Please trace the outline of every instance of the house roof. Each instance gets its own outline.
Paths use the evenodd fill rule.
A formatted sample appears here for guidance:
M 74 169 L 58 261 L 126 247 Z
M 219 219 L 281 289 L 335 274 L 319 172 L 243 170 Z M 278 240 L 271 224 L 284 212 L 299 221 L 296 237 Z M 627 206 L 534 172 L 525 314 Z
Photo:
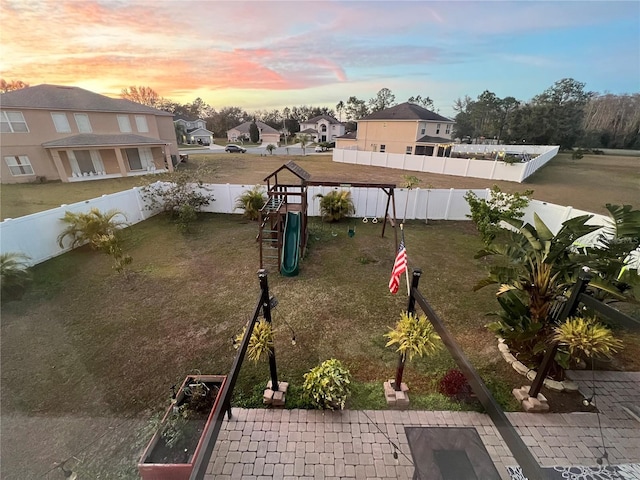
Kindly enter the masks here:
M 260 130 L 262 134 L 280 134 L 277 130 L 264 123 L 260 121 L 255 121 L 256 124 Z M 229 130 L 236 130 L 240 132 L 240 133 L 244 133 L 249 134 L 250 124 L 251 126 L 252 121 L 248 121 L 241 124 Z
M 317 123 L 321 120 L 325 120 L 329 122 L 331 124 L 342 124 L 338 120 L 333 117 L 329 115 L 323 114 L 324 115 L 317 116 L 302 122 L 301 121 L 302 124 L 313 123 Z
M 44 109 L 49 110 L 97 111 L 107 112 L 140 113 L 164 116 L 173 116 L 170 113 L 123 99 L 115 99 L 76 87 L 43 84 L 0 94 L 0 104 L 2 108 Z
M 445 138 L 441 137 L 437 137 L 425 135 L 417 140 L 416 139 L 416 143 L 442 143 L 449 144 L 454 142 L 450 139 Z
M 201 118 L 197 118 L 189 117 L 185 115 L 179 114 L 174 114 L 173 117 L 174 117 L 174 121 L 182 120 L 188 122 L 194 122 L 198 120 L 205 121 L 205 120 Z
M 375 120 L 420 120 L 431 121 L 452 122 L 454 121 L 413 103 L 406 102 L 371 114 L 359 120 L 360 121 Z
M 298 133 L 302 133 L 317 134 L 318 132 L 318 131 L 312 128 L 308 128 L 306 129 L 301 131 Z
M 212 134 L 213 132 L 203 128 L 194 128 L 192 129 L 188 129 L 187 132 L 189 134 L 194 134 L 198 132 L 201 132 L 205 134 Z
M 343 135 L 337 137 L 335 138 L 342 139 L 349 139 L 353 140 L 357 139 L 357 132 L 348 132 Z
M 79 134 L 43 143 L 42 146 L 46 148 L 75 147 L 119 146 L 154 145 L 166 145 L 167 142 L 159 139 L 133 134 Z

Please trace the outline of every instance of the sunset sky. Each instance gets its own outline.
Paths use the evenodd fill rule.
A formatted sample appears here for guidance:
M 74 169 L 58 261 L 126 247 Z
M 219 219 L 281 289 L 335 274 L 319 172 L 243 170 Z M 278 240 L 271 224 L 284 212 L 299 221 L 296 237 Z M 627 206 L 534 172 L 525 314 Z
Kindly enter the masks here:
M 452 116 L 454 99 L 466 95 L 475 97 L 487 88 L 501 97 L 509 95 L 526 101 L 565 76 L 587 83 L 586 90 L 629 94 L 640 91 L 640 1 L 567 1 L 468 2 L 392 1 L 255 1 L 251 2 L 140 0 L 80 0 L 76 1 L 0 0 L 1 76 L 7 80 L 22 80 L 32 85 L 43 83 L 77 86 L 114 97 L 129 85 L 150 86 L 162 96 L 184 103 L 199 97 L 217 109 L 232 105 L 251 110 L 306 104 L 331 106 L 353 95 L 367 100 L 383 87 L 391 89 L 400 103 L 412 95 L 430 96 L 443 114 Z

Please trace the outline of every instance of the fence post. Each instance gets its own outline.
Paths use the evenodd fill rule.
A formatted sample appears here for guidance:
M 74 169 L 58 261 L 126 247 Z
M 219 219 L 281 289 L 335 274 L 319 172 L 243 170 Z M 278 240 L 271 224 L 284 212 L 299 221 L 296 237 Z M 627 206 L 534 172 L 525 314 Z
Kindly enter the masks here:
M 224 213 L 233 213 L 233 206 L 234 204 L 231 193 L 231 187 L 229 183 L 227 183 L 226 186 L 227 192 L 227 196 L 229 201 L 229 205 L 228 209 L 231 211 L 227 211 L 227 207 L 223 212 Z
M 453 188 L 450 188 L 446 207 L 445 211 L 444 220 L 448 220 L 449 213 L 454 190 Z

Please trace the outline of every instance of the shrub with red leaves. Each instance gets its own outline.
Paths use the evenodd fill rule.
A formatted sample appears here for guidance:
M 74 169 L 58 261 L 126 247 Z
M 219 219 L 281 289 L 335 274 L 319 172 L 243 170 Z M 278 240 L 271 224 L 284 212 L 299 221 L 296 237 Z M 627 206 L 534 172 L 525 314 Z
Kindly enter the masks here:
M 471 392 L 471 388 L 462 372 L 457 369 L 450 369 L 439 382 L 439 391 L 444 395 L 455 398 L 460 400 L 468 398 L 468 397 Z

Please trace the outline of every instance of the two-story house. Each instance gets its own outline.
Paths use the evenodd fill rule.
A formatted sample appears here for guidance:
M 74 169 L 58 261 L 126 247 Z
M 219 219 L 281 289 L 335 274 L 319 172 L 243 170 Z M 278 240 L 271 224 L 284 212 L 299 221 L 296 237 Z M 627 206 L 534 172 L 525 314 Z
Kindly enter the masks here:
M 336 140 L 336 148 L 380 152 L 434 156 L 443 156 L 452 143 L 451 134 L 454 121 L 415 104 L 406 102 L 374 113 L 357 121 L 357 131 L 355 135 L 347 134 Z
M 277 146 L 280 139 L 280 132 L 261 121 L 255 121 L 258 128 L 260 137 L 259 138 L 263 145 L 273 144 Z M 228 141 L 233 142 L 244 139 L 250 139 L 250 127 L 253 122 L 251 121 L 247 121 L 227 131 L 227 135 Z
M 193 119 L 180 115 L 176 115 L 174 118 L 174 124 L 182 125 L 184 133 L 184 137 L 182 139 L 178 139 L 179 143 L 189 144 L 212 145 L 214 138 L 214 132 L 210 131 L 206 129 L 206 121 L 203 119 Z
M 300 133 L 307 134 L 311 136 L 315 142 L 334 142 L 337 137 L 344 135 L 345 131 L 345 126 L 335 118 L 328 115 L 321 115 L 300 123 Z
M 0 137 L 2 158 L 0 173 L 2 183 L 23 183 L 46 179 L 68 182 L 137 175 L 172 170 L 178 156 L 178 152 L 172 114 L 123 99 L 114 99 L 76 87 L 43 84 L 2 94 L 0 98 Z

